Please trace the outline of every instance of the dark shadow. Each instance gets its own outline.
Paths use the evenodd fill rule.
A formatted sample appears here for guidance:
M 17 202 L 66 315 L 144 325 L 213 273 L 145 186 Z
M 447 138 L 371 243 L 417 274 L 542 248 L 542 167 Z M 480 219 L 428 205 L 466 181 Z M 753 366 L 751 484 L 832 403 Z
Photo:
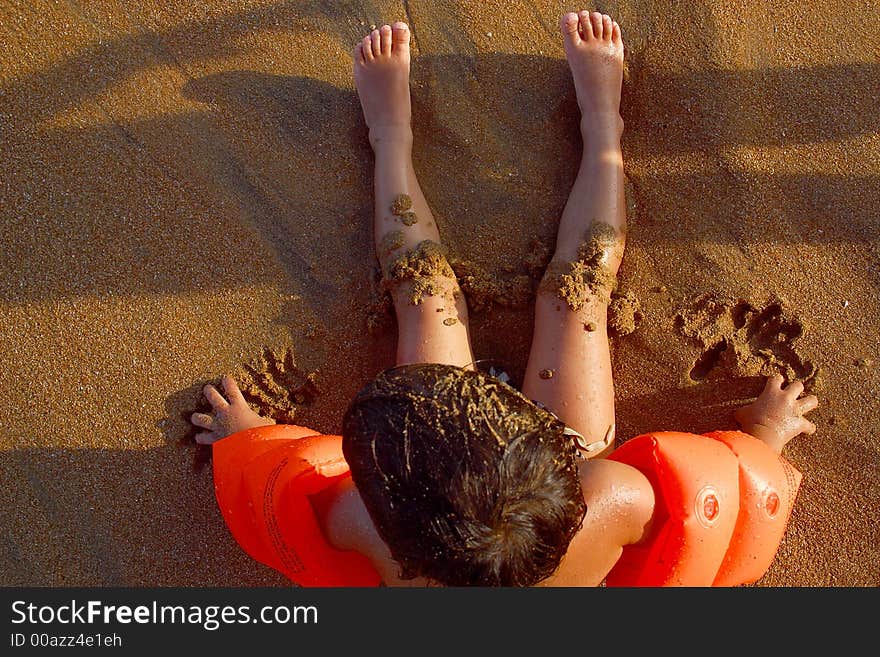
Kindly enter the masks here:
M 754 400 L 763 387 L 764 377 L 741 377 L 739 378 L 708 382 L 680 387 L 657 389 L 649 394 L 617 398 L 615 408 L 615 414 L 618 422 L 617 435 L 625 440 L 649 431 L 661 431 L 666 430 L 702 433 L 717 430 L 736 430 L 738 426 L 732 414 L 739 407 Z M 674 415 L 675 427 L 669 424 L 669 418 Z M 670 412 L 670 406 L 675 406 L 674 414 Z
M 184 20 L 167 29 L 150 23 L 150 15 L 139 16 L 136 8 L 127 15 L 133 26 L 131 33 L 113 39 L 99 38 L 66 59 L 45 69 L 18 77 L 0 86 L 0 96 L 17 120 L 36 123 L 89 99 L 100 96 L 120 81 L 139 71 L 162 66 L 175 67 L 186 78 L 190 65 L 244 52 L 249 46 L 242 47 L 240 40 L 256 32 L 274 33 L 280 38 L 292 31 L 308 29 L 316 18 L 320 18 L 322 29 L 333 28 L 341 42 L 354 44 L 362 37 L 366 28 L 380 13 L 372 2 L 344 2 L 328 3 L 317 0 L 286 0 L 242 11 L 224 11 L 194 19 Z M 90 7 L 79 2 L 71 11 L 71 22 L 81 24 L 85 31 L 95 28 L 104 18 L 100 6 Z M 94 30 L 100 38 L 106 35 L 99 28 Z
M 877 132 L 880 128 L 880 113 L 876 109 L 877 99 L 866 91 L 880 86 L 880 64 L 866 63 L 761 68 L 750 71 L 710 70 L 690 71 L 685 74 L 659 72 L 643 65 L 641 56 L 634 54 L 628 63 L 630 74 L 627 83 L 629 89 L 638 92 L 628 94 L 622 113 L 628 129 L 634 128 L 626 140 L 634 156 L 716 150 L 734 145 L 753 146 L 781 146 L 840 140 Z M 755 117 L 762 117 L 760 122 L 751 121 Z
M 0 237 L 0 301 L 11 304 L 93 295 L 123 297 L 269 285 L 299 299 L 286 305 L 275 320 L 289 325 L 304 306 L 313 310 L 318 324 L 344 333 L 351 353 L 319 354 L 325 391 L 304 419 L 329 431 L 367 371 L 378 371 L 393 363 L 393 334 L 367 337 L 355 300 L 366 299 L 372 267 L 371 155 L 355 91 L 314 79 L 235 70 L 192 79 L 189 71 L 239 51 L 242 37 L 256 30 L 283 33 L 318 20 L 344 43 L 354 43 L 380 12 L 373 3 L 304 1 L 272 5 L 159 30 L 145 24 L 125 37 L 94 42 L 60 63 L 0 84 L 4 229 Z M 744 174 L 721 161 L 718 150 L 738 146 L 785 146 L 854 138 L 880 131 L 880 118 L 869 90 L 880 88 L 880 63 L 858 63 L 741 71 L 657 72 L 635 55 L 624 90 L 625 158 L 633 164 L 652 156 L 697 153 L 710 163 L 700 172 L 633 175 L 637 204 L 629 235 L 632 250 L 680 243 L 689 260 L 666 264 L 685 285 L 726 287 L 731 271 L 706 260 L 699 249 L 707 243 L 749 248 L 770 245 L 827 244 L 846 247 L 876 242 L 880 233 L 880 178 L 871 174 Z M 171 394 L 158 424 L 168 444 L 151 450 L 8 449 L 0 452 L 0 519 L 4 585 L 284 585 L 285 579 L 248 558 L 231 539 L 215 506 L 206 449 L 193 446 L 189 413 L 205 408 L 200 383 Z M 551 242 L 576 169 L 581 148 L 576 101 L 566 63 L 557 57 L 479 53 L 462 30 L 414 23 L 414 36 L 459 54 L 415 57 L 412 82 L 417 171 L 448 246 L 492 272 L 520 267 L 534 238 Z M 757 395 L 759 380 L 739 379 L 680 388 L 667 386 L 648 395 L 618 399 L 619 437 L 665 428 L 701 432 L 732 424 L 733 403 Z M 111 105 L 98 102 L 135 71 L 174 66 L 180 77 L 188 111 L 135 121 L 119 120 Z M 521 379 L 531 334 L 531 313 L 495 310 L 471 318 L 477 357 L 504 364 L 516 381 Z M 827 445 L 810 458 L 816 476 L 832 468 L 841 482 L 873 481 L 877 451 Z M 46 127 L 49 121 L 87 101 L 97 103 L 108 121 L 81 128 Z M 839 512 L 855 516 L 876 507 L 874 487 L 854 491 L 872 503 Z M 816 507 L 827 504 L 817 486 L 809 500 Z M 513 216 L 522 230 L 499 234 Z M 663 426 L 674 404 L 676 426 Z M 79 7 L 85 21 L 96 9 Z M 440 2 L 454 16 L 454 2 Z
M 202 393 L 205 384 L 211 383 L 218 387 L 220 382 L 215 380 L 194 384 L 187 388 L 176 392 L 169 396 L 165 402 L 166 416 L 156 421 L 156 427 L 163 432 L 166 442 L 171 447 L 182 448 L 190 451 L 192 455 L 191 468 L 194 473 L 201 473 L 211 463 L 211 447 L 195 443 L 195 435 L 203 430 L 190 423 L 191 415 L 196 412 L 205 413 L 211 413 L 211 407 Z
M 210 468 L 195 474 L 191 469 L 192 448 L 171 445 L 152 450 L 54 449 L 13 449 L 0 452 L 2 478 L 0 524 L 4 529 L 1 549 L 3 586 L 289 586 L 286 578 L 248 557 L 229 534 L 215 501 Z
M 76 130 L 49 131 L 36 140 L 12 129 L 5 146 L 10 153 L 7 181 L 16 198 L 5 232 L 9 240 L 0 297 L 9 301 L 89 294 L 157 293 L 274 283 L 314 305 L 347 294 L 351 281 L 369 274 L 372 157 L 355 92 L 319 81 L 236 70 L 185 83 L 181 93 L 205 109 L 151 120 Z M 490 269 L 527 254 L 532 237 L 550 242 L 579 160 L 578 112 L 566 63 L 556 58 L 495 53 L 476 56 L 427 56 L 415 58 L 412 79 L 417 169 L 450 247 L 466 256 L 478 255 Z M 862 242 L 876 235 L 877 215 L 864 209 L 880 205 L 880 180 L 868 175 L 743 175 L 719 165 L 691 175 L 634 175 L 638 208 L 631 236 L 646 243 L 697 240 L 713 243 Z M 635 164 L 642 153 L 698 151 L 737 143 L 774 145 L 849 137 L 878 129 L 878 114 L 858 105 L 865 94 L 837 100 L 838 80 L 879 84 L 878 67 L 868 64 L 764 73 L 760 79 L 783 87 L 767 98 L 771 115 L 793 124 L 783 139 L 773 123 L 759 123 L 754 139 L 724 125 L 739 125 L 746 107 L 708 108 L 705 119 L 676 105 L 686 99 L 747 95 L 759 81 L 752 73 L 702 73 L 671 79 L 641 69 L 633 62 L 623 108 L 627 121 L 625 156 Z M 774 214 L 758 230 L 741 215 L 769 195 Z M 522 224 L 521 234 L 505 236 L 502 256 L 492 219 L 515 216 Z M 41 115 L 27 102 L 13 116 L 20 127 Z M 62 80 L 52 74 L 28 84 L 46 87 L 50 100 Z M 350 262 L 350 253 L 365 253 L 364 265 L 352 272 L 334 264 Z M 695 213 L 681 217 L 683 196 Z M 666 116 L 695 123 L 670 126 Z M 819 121 L 827 113 L 840 114 L 840 121 Z

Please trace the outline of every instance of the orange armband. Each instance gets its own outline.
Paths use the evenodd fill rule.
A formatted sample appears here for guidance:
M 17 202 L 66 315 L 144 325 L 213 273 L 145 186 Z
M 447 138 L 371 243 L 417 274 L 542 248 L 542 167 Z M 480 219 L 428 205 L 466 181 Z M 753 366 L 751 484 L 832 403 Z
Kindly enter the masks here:
M 760 440 L 739 431 L 720 431 L 703 435 L 675 432 L 657 432 L 641 435 L 625 443 L 608 457 L 637 468 L 648 478 L 655 492 L 655 512 L 650 535 L 638 544 L 624 547 L 621 557 L 606 577 L 607 586 L 730 586 L 754 582 L 766 572 L 773 560 L 785 530 L 801 480 L 801 474 L 789 463 Z
M 242 431 L 214 443 L 213 450 L 215 495 L 223 517 L 237 543 L 254 559 L 279 571 L 291 580 L 303 586 L 378 586 L 381 579 L 369 560 L 358 552 L 334 549 L 325 539 L 309 497 L 351 475 L 342 453 L 340 436 L 321 435 L 310 429 L 293 425 L 271 425 Z

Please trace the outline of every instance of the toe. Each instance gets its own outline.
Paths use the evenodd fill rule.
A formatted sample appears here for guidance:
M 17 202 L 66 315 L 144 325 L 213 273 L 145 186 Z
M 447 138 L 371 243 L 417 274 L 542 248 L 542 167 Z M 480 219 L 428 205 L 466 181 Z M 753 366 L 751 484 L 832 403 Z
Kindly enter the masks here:
M 579 29 L 581 38 L 585 40 L 589 40 L 593 38 L 592 26 L 589 12 L 584 10 L 584 11 L 579 12 Z
M 370 36 L 365 36 L 361 43 L 362 45 L 362 50 L 365 62 L 370 62 L 374 60 L 372 49 L 372 44 Z
M 381 55 L 381 36 L 379 30 L 375 28 L 370 34 L 370 38 L 373 55 L 375 59 Z
M 579 33 L 579 18 L 577 14 L 570 11 L 562 16 L 560 24 L 560 28 L 564 38 L 576 44 L 580 43 L 581 39 Z
M 353 54 L 353 58 L 356 64 L 363 65 L 365 62 L 364 57 L 363 46 L 362 42 L 358 42 L 358 43 L 355 47 Z
M 603 28 L 602 37 L 604 41 L 610 41 L 612 37 L 613 27 L 612 21 L 610 17 L 606 15 L 602 15 L 602 24 Z
M 392 46 L 392 33 L 390 25 L 383 25 L 380 29 L 380 44 L 381 54 L 387 56 L 391 54 Z
M 622 34 L 620 26 L 617 22 L 613 22 L 612 41 L 615 43 L 619 43 L 622 39 Z
M 590 20 L 592 27 L 592 32 L 594 37 L 601 40 L 603 31 L 602 22 L 602 14 L 598 12 L 592 12 L 590 15 Z
M 397 21 L 391 26 L 392 34 L 392 50 L 396 52 L 396 51 L 409 48 L 410 35 L 408 26 L 405 22 Z

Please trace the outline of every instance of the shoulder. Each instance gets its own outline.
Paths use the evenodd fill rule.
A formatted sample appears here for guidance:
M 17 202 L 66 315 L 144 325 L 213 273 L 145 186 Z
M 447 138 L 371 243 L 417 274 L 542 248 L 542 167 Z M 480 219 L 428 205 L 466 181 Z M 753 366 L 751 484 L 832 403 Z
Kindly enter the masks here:
M 321 498 L 314 501 L 320 526 L 326 539 L 331 546 L 339 550 L 355 550 L 370 559 L 386 586 L 425 586 L 423 579 L 403 580 L 398 576 L 399 568 L 392 556 L 387 544 L 381 539 L 353 481 L 350 477 L 344 477 L 321 494 Z
M 313 504 L 324 536 L 331 546 L 340 550 L 357 550 L 363 552 L 369 538 L 377 533 L 374 526 L 355 486 L 350 477 L 343 477 L 331 486 L 312 498 Z
M 582 525 L 572 540 L 558 570 L 540 585 L 547 586 L 598 586 L 622 555 L 624 546 L 638 542 L 644 535 L 654 509 L 654 493 L 649 481 L 641 472 L 629 465 L 600 458 L 596 458 L 579 463 L 581 487 L 587 509 Z
M 634 467 L 623 463 L 602 458 L 597 458 L 581 462 L 579 469 L 581 486 L 588 512 L 600 517 L 613 519 L 611 526 L 621 546 L 638 542 L 643 536 L 654 512 L 655 500 L 654 490 L 650 482 L 644 474 Z

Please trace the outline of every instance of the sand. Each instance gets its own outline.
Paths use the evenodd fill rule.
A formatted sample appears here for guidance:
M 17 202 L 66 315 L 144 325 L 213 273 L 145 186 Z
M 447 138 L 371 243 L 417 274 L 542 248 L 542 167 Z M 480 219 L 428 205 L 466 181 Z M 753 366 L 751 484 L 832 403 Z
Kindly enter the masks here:
M 413 95 L 416 169 L 450 255 L 470 263 L 474 281 L 511 281 L 511 296 L 536 281 L 547 262 L 580 150 L 576 104 L 556 25 L 565 5 L 556 2 L 424 1 L 363 3 L 273 2 L 51 3 L 9 2 L 0 11 L 0 250 L 0 388 L 0 585 L 284 586 L 285 578 L 245 556 L 227 532 L 213 498 L 209 454 L 193 445 L 186 415 L 202 407 L 201 386 L 251 366 L 248 390 L 254 402 L 323 432 L 338 432 L 347 402 L 376 373 L 393 364 L 395 328 L 382 299 L 372 241 L 371 154 L 351 76 L 350 47 L 374 24 L 408 19 L 414 32 Z M 880 271 L 880 15 L 873 3 L 856 0 L 765 3 L 752 12 L 729 0 L 657 1 L 603 3 L 622 25 L 627 45 L 623 107 L 629 222 L 618 287 L 639 302 L 640 319 L 631 332 L 612 337 L 619 439 L 658 429 L 701 431 L 733 427 L 732 409 L 756 396 L 769 369 L 809 376 L 822 405 L 810 415 L 819 432 L 793 441 L 786 453 L 805 478 L 778 557 L 758 586 L 876 586 L 880 581 L 880 537 L 874 515 L 880 503 L 880 379 L 877 365 Z M 514 381 L 522 379 L 531 338 L 532 306 L 518 298 L 504 305 L 488 294 L 470 316 L 476 358 L 502 365 Z
M 605 222 L 593 222 L 588 233 L 578 250 L 577 260 L 570 262 L 551 261 L 540 284 L 539 289 L 549 294 L 555 294 L 558 299 L 564 301 L 571 310 L 576 311 L 582 308 L 592 296 L 610 304 L 618 282 L 614 272 L 605 264 L 611 259 L 618 260 L 620 245 L 614 228 Z

